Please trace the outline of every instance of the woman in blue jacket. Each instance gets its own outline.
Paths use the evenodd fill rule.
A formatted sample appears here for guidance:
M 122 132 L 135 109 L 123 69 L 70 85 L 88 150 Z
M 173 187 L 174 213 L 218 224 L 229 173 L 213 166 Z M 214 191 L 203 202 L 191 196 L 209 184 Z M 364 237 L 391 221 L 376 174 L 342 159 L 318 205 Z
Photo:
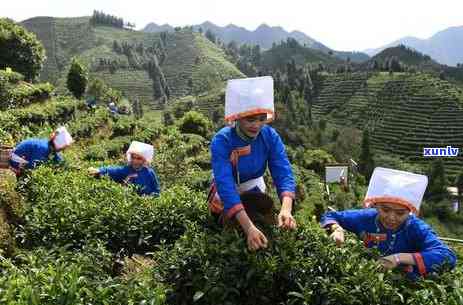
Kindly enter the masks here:
M 133 141 L 130 146 L 126 154 L 127 158 L 128 164 L 124 166 L 114 166 L 95 168 L 89 168 L 89 174 L 96 176 L 107 176 L 118 183 L 135 185 L 137 188 L 138 195 L 158 196 L 160 193 L 160 186 L 158 178 L 154 170 L 149 165 L 153 159 L 154 151 L 153 146 L 151 145 L 135 141 Z
M 250 250 L 256 250 L 267 247 L 267 240 L 264 234 L 256 227 L 246 211 L 240 196 L 245 193 L 254 192 L 265 193 L 266 189 L 263 176 L 268 167 L 282 204 L 282 208 L 278 216 L 278 225 L 285 229 L 295 229 L 296 223 L 291 213 L 295 194 L 295 182 L 290 164 L 288 160 L 283 142 L 277 132 L 271 127 L 266 124 L 272 121 L 274 116 L 273 95 L 273 79 L 269 77 L 260 77 L 258 78 L 240 79 L 228 81 L 225 105 L 225 120 L 233 124 L 232 126 L 224 127 L 214 137 L 210 146 L 213 172 L 213 182 L 209 196 L 209 208 L 211 212 L 229 219 L 236 219 L 247 236 L 247 242 Z
M 73 143 L 73 139 L 65 127 L 59 127 L 50 137 L 50 139 L 46 139 L 34 138 L 25 140 L 21 142 L 15 147 L 10 156 L 9 164 L 11 170 L 15 172 L 16 176 L 19 177 L 23 174 L 25 169 L 34 169 L 39 165 L 50 160 L 57 163 L 62 162 L 63 158 L 59 152 L 62 151 L 68 147 Z
M 372 176 L 365 200 L 366 209 L 326 213 L 321 220 L 321 225 L 331 233 L 331 237 L 340 246 L 344 241 L 344 230 L 352 232 L 362 239 L 367 248 L 377 248 L 383 256 L 379 262 L 387 269 L 401 268 L 410 278 L 415 279 L 426 274 L 439 271 L 445 263 L 452 268 L 456 265 L 456 257 L 453 251 L 439 239 L 430 226 L 416 216 L 419 210 L 420 204 L 427 185 L 427 177 L 402 171 L 382 168 L 376 168 Z

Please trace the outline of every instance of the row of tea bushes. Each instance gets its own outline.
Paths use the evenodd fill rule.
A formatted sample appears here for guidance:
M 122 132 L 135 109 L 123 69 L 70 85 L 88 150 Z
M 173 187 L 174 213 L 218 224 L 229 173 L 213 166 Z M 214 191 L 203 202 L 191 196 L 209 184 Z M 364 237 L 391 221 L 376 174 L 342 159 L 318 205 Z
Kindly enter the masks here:
M 116 252 L 123 250 L 129 253 L 143 253 L 154 250 L 159 243 L 172 243 L 185 232 L 190 223 L 203 223 L 206 219 L 207 211 L 204 194 L 192 191 L 185 187 L 178 186 L 163 190 L 160 198 L 144 197 L 139 196 L 129 187 L 125 187 L 107 179 L 97 179 L 87 176 L 86 172 L 72 170 L 66 171 L 49 167 L 41 167 L 33 172 L 30 181 L 25 188 L 26 204 L 23 217 L 25 223 L 17 230 L 17 236 L 22 244 L 29 247 L 36 246 L 42 246 L 51 247 L 59 245 L 67 245 L 73 248 L 80 248 L 89 241 L 97 239 L 102 240 L 111 251 Z

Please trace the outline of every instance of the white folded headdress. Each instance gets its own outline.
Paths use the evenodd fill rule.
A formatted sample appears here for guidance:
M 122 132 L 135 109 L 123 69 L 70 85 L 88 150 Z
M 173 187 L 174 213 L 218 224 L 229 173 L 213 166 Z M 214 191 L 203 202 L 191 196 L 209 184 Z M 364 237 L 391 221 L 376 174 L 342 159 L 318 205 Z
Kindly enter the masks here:
M 73 143 L 73 139 L 69 132 L 67 131 L 66 127 L 60 127 L 52 134 L 51 139 L 53 142 L 56 150 L 61 150 L 69 146 Z
M 366 196 L 364 201 L 365 207 L 371 207 L 380 203 L 394 203 L 408 208 L 412 212 L 416 214 L 418 213 L 428 182 L 427 176 L 398 170 L 376 167 L 371 178 Z
M 273 79 L 270 75 L 264 77 L 238 79 L 228 80 L 225 99 L 225 121 L 232 122 L 244 117 L 259 114 L 267 114 L 268 123 L 274 119 L 274 96 Z
M 136 141 L 133 141 L 130 146 L 126 153 L 126 155 L 128 162 L 131 162 L 131 156 L 132 154 L 136 154 L 144 158 L 147 163 L 151 163 L 153 159 L 154 153 L 154 147 L 151 145 L 144 143 Z

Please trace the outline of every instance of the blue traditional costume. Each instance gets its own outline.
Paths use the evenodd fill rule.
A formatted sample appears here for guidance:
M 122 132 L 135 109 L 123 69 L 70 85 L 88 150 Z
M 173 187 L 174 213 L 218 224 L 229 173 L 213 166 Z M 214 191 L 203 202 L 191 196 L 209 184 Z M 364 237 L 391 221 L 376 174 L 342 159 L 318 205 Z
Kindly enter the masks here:
M 349 231 L 354 233 L 363 240 L 365 246 L 369 248 L 377 248 L 383 256 L 387 256 L 399 253 L 411 253 L 416 265 L 400 265 L 410 278 L 416 279 L 429 273 L 439 271 L 440 267 L 446 263 L 452 268 L 456 265 L 456 257 L 452 250 L 439 239 L 430 226 L 413 214 L 418 212 L 427 183 L 428 177 L 400 171 L 381 168 L 376 168 L 372 177 L 365 201 L 366 209 L 358 210 L 350 210 L 338 212 L 328 212 L 321 218 L 321 225 L 326 228 L 331 225 L 336 224 Z M 394 203 L 408 208 L 411 212 L 406 220 L 395 230 L 385 228 L 380 221 L 377 209 L 371 207 L 380 203 Z
M 98 175 L 103 176 L 108 176 L 113 180 L 119 183 L 136 185 L 137 189 L 138 195 L 143 195 L 158 196 L 160 193 L 160 185 L 159 180 L 153 168 L 149 167 L 149 163 L 152 161 L 154 152 L 152 145 L 134 141 L 129 148 L 127 152 L 127 159 L 129 164 L 124 166 L 118 166 L 102 167 L 98 169 Z M 136 154 L 142 157 L 145 161 L 145 165 L 139 169 L 135 169 L 131 164 L 131 154 Z
M 73 139 L 65 127 L 60 127 L 51 135 L 50 139 L 42 139 L 34 138 L 25 140 L 19 143 L 12 151 L 9 162 L 10 168 L 18 177 L 22 174 L 24 169 L 33 169 L 42 163 L 52 160 L 54 162 L 58 163 L 63 161 L 63 157 L 58 153 L 73 143 Z
M 294 199 L 295 195 L 295 182 L 290 163 L 287 157 L 284 145 L 278 133 L 271 127 L 267 125 L 263 127 L 255 138 L 249 138 L 241 132 L 237 122 L 232 126 L 224 127 L 214 137 L 210 146 L 213 175 L 214 180 L 209 195 L 209 208 L 213 214 L 223 214 L 229 218 L 231 218 L 244 208 L 241 202 L 240 195 L 246 192 L 260 192 L 265 193 L 266 189 L 263 176 L 268 166 L 275 185 L 280 198 L 288 196 Z M 259 114 L 267 114 L 267 122 L 271 122 L 274 116 L 273 97 L 273 79 L 269 77 L 259 77 L 261 78 L 242 79 L 229 81 L 227 86 L 225 112 L 225 121 L 232 122 L 247 116 Z

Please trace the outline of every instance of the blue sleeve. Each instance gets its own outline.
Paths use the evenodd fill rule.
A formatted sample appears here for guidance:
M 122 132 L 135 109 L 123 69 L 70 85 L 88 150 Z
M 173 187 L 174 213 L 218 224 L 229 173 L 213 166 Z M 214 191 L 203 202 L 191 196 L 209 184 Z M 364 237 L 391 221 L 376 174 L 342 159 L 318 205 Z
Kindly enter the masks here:
M 276 131 L 271 127 L 270 132 L 271 141 L 269 161 L 268 162 L 270 171 L 275 185 L 277 189 L 278 196 L 281 198 L 284 195 L 292 197 L 294 200 L 296 187 L 295 181 L 290 163 L 287 156 L 285 147 L 280 137 Z
M 128 174 L 128 170 L 127 167 L 123 166 L 111 166 L 107 167 L 103 167 L 99 168 L 99 174 L 102 176 L 108 176 L 113 180 L 119 183 L 122 183 L 126 178 Z
M 224 212 L 227 217 L 232 217 L 243 208 L 239 194 L 237 190 L 231 162 L 230 159 L 230 148 L 225 138 L 219 134 L 214 137 L 211 144 L 211 160 L 213 173 L 218 193 L 224 205 Z
M 360 209 L 358 210 L 349 210 L 337 212 L 331 212 L 325 213 L 322 217 L 320 222 L 322 227 L 325 227 L 331 224 L 337 223 L 344 229 L 358 235 L 363 231 L 364 231 L 370 220 L 375 217 L 376 210 L 372 209 Z
M 414 266 L 414 272 L 423 276 L 431 272 L 437 272 L 442 265 L 446 263 L 452 268 L 454 268 L 456 264 L 456 255 L 451 249 L 440 240 L 430 226 L 425 223 L 420 219 L 416 219 L 416 221 L 413 225 L 413 238 L 416 242 L 418 250 L 413 256 L 415 260 L 416 266 Z
M 158 196 L 159 196 L 160 192 L 160 184 L 157 176 L 154 170 L 150 168 L 149 173 L 149 180 L 147 184 L 143 187 L 142 192 L 143 195 Z

